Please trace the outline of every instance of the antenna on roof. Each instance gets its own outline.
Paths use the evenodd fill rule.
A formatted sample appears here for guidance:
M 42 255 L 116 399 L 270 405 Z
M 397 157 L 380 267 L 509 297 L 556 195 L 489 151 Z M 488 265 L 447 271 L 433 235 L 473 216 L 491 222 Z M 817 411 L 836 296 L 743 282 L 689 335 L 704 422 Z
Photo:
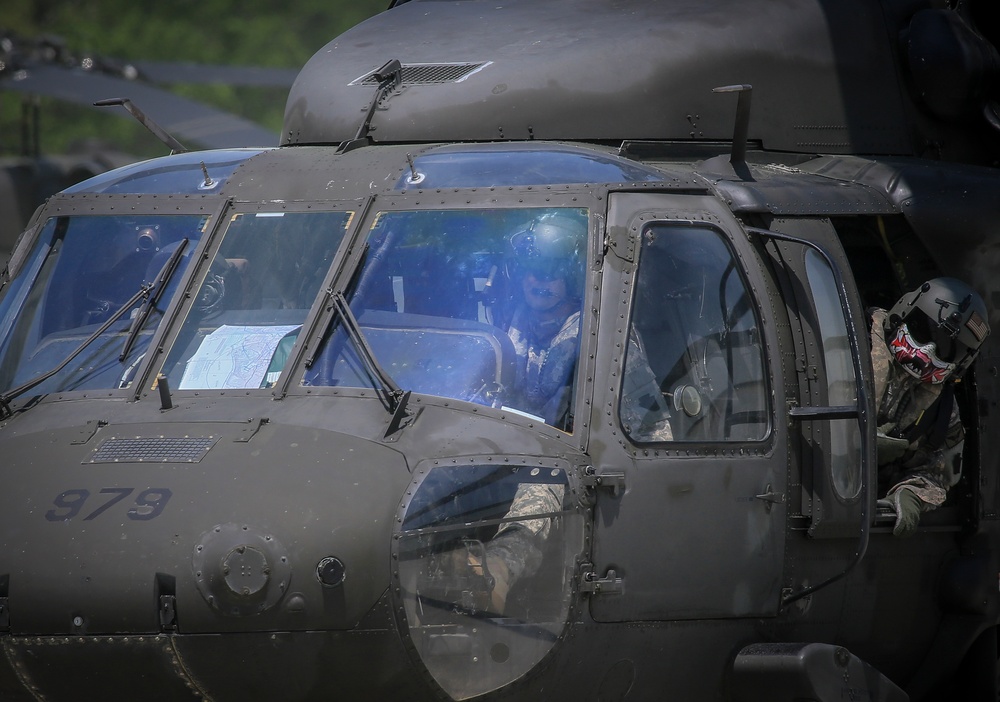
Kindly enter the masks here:
M 746 154 L 752 90 L 752 86 L 748 84 L 740 84 L 714 88 L 713 92 L 719 93 L 732 92 L 738 92 L 738 102 L 731 149 L 730 162 L 737 175 L 744 180 L 752 180 L 746 161 Z

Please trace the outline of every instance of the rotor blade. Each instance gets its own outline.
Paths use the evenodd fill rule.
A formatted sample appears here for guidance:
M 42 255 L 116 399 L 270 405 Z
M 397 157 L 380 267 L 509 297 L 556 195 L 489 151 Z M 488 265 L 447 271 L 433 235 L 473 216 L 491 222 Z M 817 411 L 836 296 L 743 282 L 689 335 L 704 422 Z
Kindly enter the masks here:
M 34 66 L 0 82 L 0 88 L 30 94 L 51 97 L 73 103 L 91 106 L 98 100 L 117 97 L 127 97 L 164 129 L 179 139 L 207 148 L 220 148 L 274 146 L 278 145 L 278 134 L 250 121 L 223 111 L 143 83 L 84 71 L 50 66 Z
M 240 86 L 290 88 L 298 73 L 298 69 L 290 69 L 238 66 L 206 65 L 183 62 L 134 61 L 130 64 L 137 68 L 142 79 L 161 84 L 194 84 L 217 83 Z

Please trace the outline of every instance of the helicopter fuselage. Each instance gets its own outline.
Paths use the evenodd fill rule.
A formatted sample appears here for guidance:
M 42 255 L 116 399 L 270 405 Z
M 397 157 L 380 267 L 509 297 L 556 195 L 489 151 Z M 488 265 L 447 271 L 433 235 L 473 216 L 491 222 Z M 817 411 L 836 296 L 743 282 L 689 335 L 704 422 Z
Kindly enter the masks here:
M 914 700 L 995 698 L 997 591 L 997 350 L 992 335 L 955 393 L 966 433 L 962 479 L 908 540 L 892 536 L 893 516 L 875 508 L 887 486 L 879 474 L 868 314 L 931 276 L 960 277 L 983 294 L 995 327 L 995 169 L 916 157 L 899 131 L 881 156 L 771 144 L 771 125 L 752 121 L 742 100 L 735 119 L 705 118 L 745 138 L 647 139 L 645 115 L 627 123 L 628 137 L 611 146 L 615 128 L 592 114 L 557 136 L 560 112 L 533 123 L 536 133 L 483 137 L 480 103 L 464 127 L 433 118 L 422 138 L 413 131 L 422 88 L 399 83 L 409 64 L 386 63 L 343 110 L 357 120 L 319 124 L 306 97 L 328 54 L 366 49 L 372 24 L 318 54 L 290 97 L 284 145 L 178 154 L 107 172 L 52 197 L 36 215 L 10 260 L 0 299 L 0 451 L 5 488 L 0 529 L 0 691 L 5 699 L 443 699 Z M 445 3 L 411 2 L 384 15 L 429 23 Z M 516 123 L 524 93 L 492 91 Z M 560 299 L 559 315 L 532 308 L 531 296 Z M 800 3 L 811 16 L 832 3 Z M 459 15 L 482 3 L 453 3 Z

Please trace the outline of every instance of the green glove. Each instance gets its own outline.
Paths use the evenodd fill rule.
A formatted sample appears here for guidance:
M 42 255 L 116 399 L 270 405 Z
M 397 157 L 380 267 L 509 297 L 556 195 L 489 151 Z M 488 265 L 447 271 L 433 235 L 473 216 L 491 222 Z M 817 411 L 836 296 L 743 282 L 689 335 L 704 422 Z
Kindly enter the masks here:
M 888 497 L 894 507 L 896 514 L 896 520 L 893 530 L 894 536 L 905 537 L 912 536 L 918 525 L 922 511 L 922 502 L 913 490 L 902 487 Z
M 909 448 L 909 442 L 904 439 L 887 436 L 885 433 L 879 432 L 876 437 L 877 441 L 877 461 L 880 466 L 889 464 L 901 458 Z

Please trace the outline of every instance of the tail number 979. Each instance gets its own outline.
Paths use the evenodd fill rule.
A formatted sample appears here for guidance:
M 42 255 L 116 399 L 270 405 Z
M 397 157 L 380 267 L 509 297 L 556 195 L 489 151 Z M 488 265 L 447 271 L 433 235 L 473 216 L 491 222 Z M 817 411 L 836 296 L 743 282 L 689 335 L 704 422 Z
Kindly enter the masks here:
M 132 495 L 137 489 L 130 487 L 109 487 L 100 489 L 93 497 L 89 490 L 82 488 L 65 490 L 53 499 L 54 508 L 47 511 L 45 517 L 49 522 L 68 521 L 80 517 L 84 522 L 95 519 Z M 131 520 L 146 521 L 154 519 L 162 513 L 172 495 L 171 489 L 166 488 L 148 488 L 137 493 L 125 515 Z

